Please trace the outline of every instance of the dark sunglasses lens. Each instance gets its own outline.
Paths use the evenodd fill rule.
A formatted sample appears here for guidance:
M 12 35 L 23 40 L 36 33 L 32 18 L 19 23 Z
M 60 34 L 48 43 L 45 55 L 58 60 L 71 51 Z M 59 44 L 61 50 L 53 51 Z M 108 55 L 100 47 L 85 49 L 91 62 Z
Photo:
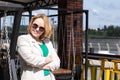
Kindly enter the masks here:
M 44 31 L 45 30 L 44 27 L 39 27 L 39 31 Z
M 36 24 L 33 24 L 32 26 L 35 30 L 38 26 Z
M 45 31 L 45 28 L 44 27 L 39 27 L 39 31 L 43 31 L 41 32 Z M 32 26 L 35 30 L 36 28 L 37 30 L 38 26 L 37 24 L 33 24 Z

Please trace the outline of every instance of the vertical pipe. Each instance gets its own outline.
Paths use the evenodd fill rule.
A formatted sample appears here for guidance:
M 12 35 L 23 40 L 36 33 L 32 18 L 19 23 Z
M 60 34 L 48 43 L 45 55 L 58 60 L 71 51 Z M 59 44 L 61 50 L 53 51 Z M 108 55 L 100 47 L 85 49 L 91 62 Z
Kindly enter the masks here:
M 28 11 L 29 13 L 29 21 L 30 21 L 32 17 L 32 13 L 31 6 Z
M 69 70 L 70 68 L 70 61 L 71 57 L 70 59 L 71 53 L 70 55 L 71 51 L 71 33 L 70 31 L 70 36 L 69 47 L 68 59 L 68 66 L 67 66 Z
M 76 74 L 75 65 L 76 67 L 75 63 L 75 59 L 76 53 L 74 41 L 74 29 L 72 27 L 72 42 L 73 54 L 73 62 L 72 75 L 72 79 L 70 80 L 74 80 L 75 72 Z
M 17 41 L 17 37 L 19 33 L 19 28 L 21 20 L 22 12 L 21 8 L 20 10 L 19 10 L 15 12 L 14 23 L 11 37 L 10 50 L 10 62 L 8 63 L 10 66 L 11 70 L 9 70 L 9 73 L 13 75 L 11 75 L 10 74 L 10 78 L 12 76 L 12 80 L 17 80 L 17 75 L 15 67 L 15 63 L 14 58 L 15 60 L 16 47 Z
M 15 57 L 16 45 L 17 41 L 17 37 L 19 33 L 19 28 L 21 20 L 22 12 L 22 10 L 18 10 L 20 11 L 16 11 L 14 19 L 14 23 L 11 37 L 10 49 L 10 53 L 11 59 L 14 59 Z
M 85 54 L 86 52 L 85 57 L 85 80 L 87 80 L 88 72 L 87 73 L 88 69 L 88 11 L 89 10 L 85 11 L 86 17 L 86 24 L 85 37 Z
M 1 30 L 1 16 L 0 18 L 0 32 Z

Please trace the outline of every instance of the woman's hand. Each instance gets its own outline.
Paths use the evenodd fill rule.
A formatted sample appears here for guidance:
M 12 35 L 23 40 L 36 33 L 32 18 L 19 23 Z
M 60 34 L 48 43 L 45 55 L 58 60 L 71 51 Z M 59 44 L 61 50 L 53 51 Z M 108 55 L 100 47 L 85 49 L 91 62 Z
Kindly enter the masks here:
M 52 58 L 51 54 L 50 56 L 46 57 L 45 62 L 45 64 L 47 64 L 53 61 Z
M 49 66 L 45 65 L 44 67 L 43 65 L 43 70 L 51 70 Z

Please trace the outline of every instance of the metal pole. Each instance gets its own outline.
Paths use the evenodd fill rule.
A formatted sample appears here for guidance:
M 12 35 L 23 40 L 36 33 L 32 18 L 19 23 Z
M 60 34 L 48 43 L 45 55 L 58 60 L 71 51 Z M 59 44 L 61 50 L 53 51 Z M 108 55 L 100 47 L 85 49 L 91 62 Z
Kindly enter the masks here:
M 10 63 L 11 65 L 11 70 L 12 68 L 11 72 L 12 76 L 13 79 L 11 80 L 18 80 L 17 77 L 17 75 L 15 65 L 15 59 L 14 61 L 15 57 L 16 49 L 17 37 L 19 33 L 19 28 L 21 20 L 22 12 L 22 10 L 18 10 L 20 11 L 16 11 L 14 21 L 13 29 L 11 38 L 10 49 L 10 59 L 11 57 L 9 65 Z
M 85 57 L 85 80 L 87 80 L 88 72 L 88 11 L 85 12 L 86 16 L 86 24 L 85 37 L 85 54 L 86 52 Z
M 0 18 L 0 32 L 1 30 L 1 16 Z
M 16 11 L 14 19 L 14 23 L 11 37 L 10 49 L 10 53 L 11 59 L 14 59 L 15 57 L 16 45 L 17 41 L 17 37 L 19 33 L 19 28 L 21 20 L 22 12 L 22 10 L 18 10 L 20 11 Z
M 32 17 L 32 13 L 31 6 L 28 11 L 29 13 L 29 21 L 30 21 Z

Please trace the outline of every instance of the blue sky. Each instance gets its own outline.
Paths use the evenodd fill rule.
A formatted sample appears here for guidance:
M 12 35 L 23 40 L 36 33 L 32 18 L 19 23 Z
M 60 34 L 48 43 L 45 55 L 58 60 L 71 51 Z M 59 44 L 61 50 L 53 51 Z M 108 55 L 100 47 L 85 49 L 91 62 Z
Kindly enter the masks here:
M 47 15 L 57 15 L 58 13 L 58 11 L 56 10 L 44 9 L 40 9 L 42 10 L 37 10 L 32 12 L 33 15 L 40 14 L 38 13 L 43 13 Z M 52 24 L 57 24 L 58 20 L 58 17 L 56 16 L 52 17 L 49 18 Z M 57 6 L 53 6 L 52 8 L 59 8 Z M 53 17 L 54 19 L 55 20 L 52 19 Z
M 93 28 L 102 27 L 105 25 L 115 25 L 116 27 L 116 25 L 120 26 L 120 0 L 82 0 L 84 1 L 83 4 L 84 9 L 90 10 L 89 11 L 89 27 L 95 27 Z

